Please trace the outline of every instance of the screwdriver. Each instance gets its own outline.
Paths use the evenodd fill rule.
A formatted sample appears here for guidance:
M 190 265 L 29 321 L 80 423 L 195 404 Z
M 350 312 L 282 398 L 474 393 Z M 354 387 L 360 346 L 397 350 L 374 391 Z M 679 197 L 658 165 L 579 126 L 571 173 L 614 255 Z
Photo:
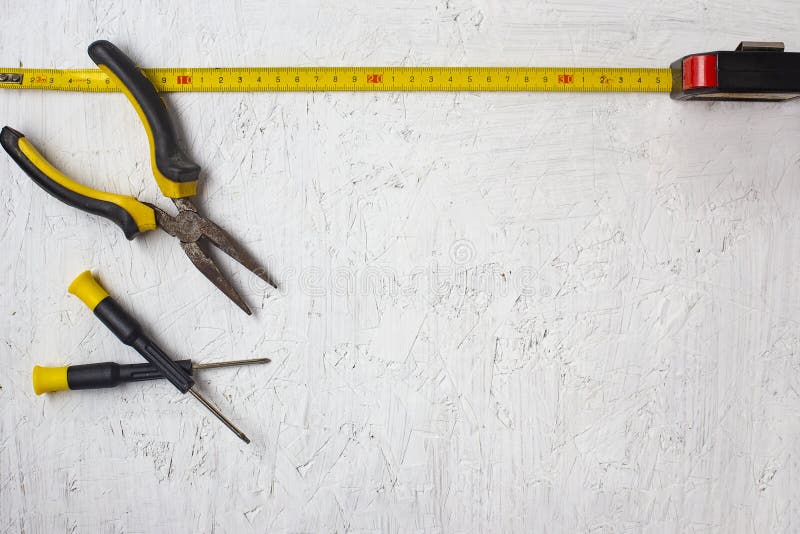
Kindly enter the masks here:
M 139 322 L 124 310 L 108 293 L 91 274 L 88 270 L 77 276 L 69 286 L 68 291 L 80 299 L 111 332 L 125 344 L 133 348 L 151 364 L 182 393 L 190 393 L 245 443 L 250 443 L 249 438 L 196 390 L 194 380 L 188 372 L 174 361 L 151 339 L 145 334 Z
M 110 388 L 115 387 L 123 383 L 154 380 L 165 378 L 154 365 L 148 363 L 136 364 L 120 364 L 113 362 L 104 362 L 89 364 L 55 367 L 34 366 L 32 376 L 33 387 L 36 395 L 65 390 L 80 390 Z M 270 358 L 255 358 L 251 359 L 218 362 L 200 363 L 194 363 L 188 359 L 174 362 L 191 375 L 196 370 L 270 363 Z

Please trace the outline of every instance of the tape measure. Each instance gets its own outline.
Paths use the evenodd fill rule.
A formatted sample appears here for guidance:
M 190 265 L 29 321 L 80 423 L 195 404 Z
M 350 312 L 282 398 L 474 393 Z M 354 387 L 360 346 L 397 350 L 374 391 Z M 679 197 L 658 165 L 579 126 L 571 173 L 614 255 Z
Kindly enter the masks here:
M 385 91 L 490 91 L 669 92 L 672 88 L 670 69 L 641 68 L 477 67 L 250 67 L 246 68 L 155 68 L 142 70 L 160 92 L 236 92 Z M 115 83 L 100 70 L 3 69 L 0 73 L 0 86 L 8 88 L 92 92 L 113 92 L 119 90 Z
M 231 68 L 146 68 L 142 70 L 160 92 L 273 92 L 354 91 L 470 91 L 619 92 L 667 92 L 676 100 L 738 100 L 767 101 L 788 100 L 800 96 L 800 53 L 785 53 L 783 42 L 742 42 L 735 50 L 691 54 L 672 63 L 669 68 L 494 67 L 253 67 Z M 120 90 L 101 70 L 0 69 L 0 88 L 96 92 L 112 92 Z

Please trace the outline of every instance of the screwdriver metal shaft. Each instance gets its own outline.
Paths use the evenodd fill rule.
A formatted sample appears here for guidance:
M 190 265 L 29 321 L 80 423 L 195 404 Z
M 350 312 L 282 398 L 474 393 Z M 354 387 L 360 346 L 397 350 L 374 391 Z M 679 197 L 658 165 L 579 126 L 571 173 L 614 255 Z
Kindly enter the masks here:
M 252 365 L 270 363 L 272 359 L 268 358 L 253 358 L 251 359 L 232 360 L 219 362 L 195 363 L 192 364 L 192 368 L 196 370 L 210 369 L 227 367 Z
M 228 419 L 213 405 L 198 392 L 195 387 L 191 387 L 188 391 L 221 421 L 226 426 L 244 442 L 249 445 L 250 439 Z

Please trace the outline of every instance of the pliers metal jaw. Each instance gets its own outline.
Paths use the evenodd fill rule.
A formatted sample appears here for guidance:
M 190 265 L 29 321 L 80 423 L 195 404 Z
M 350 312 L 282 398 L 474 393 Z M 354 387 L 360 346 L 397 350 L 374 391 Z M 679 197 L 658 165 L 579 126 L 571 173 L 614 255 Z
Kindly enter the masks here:
M 246 313 L 251 314 L 250 309 L 233 286 L 221 272 L 207 250 L 211 244 L 235 260 L 271 286 L 275 287 L 265 271 L 250 254 L 229 235 L 224 229 L 199 214 L 194 204 L 187 198 L 173 199 L 178 211 L 178 216 L 173 216 L 155 206 L 150 206 L 154 209 L 157 223 L 164 231 L 178 239 L 182 248 L 195 267 Z
M 60 200 L 76 208 L 108 218 L 120 226 L 128 239 L 132 239 L 139 234 L 159 227 L 179 240 L 182 248 L 195 267 L 246 313 L 252 313 L 241 296 L 218 268 L 208 251 L 210 244 L 227 254 L 274 288 L 274 284 L 252 256 L 223 229 L 200 214 L 190 198 L 196 194 L 200 167 L 189 158 L 179 145 L 175 128 L 160 97 L 152 83 L 126 55 L 108 41 L 97 41 L 89 46 L 89 55 L 106 74 L 120 87 L 139 115 L 148 137 L 153 175 L 163 194 L 172 200 L 179 213 L 174 216 L 151 204 L 142 202 L 135 198 L 92 189 L 69 178 L 49 163 L 21 133 L 7 126 L 0 133 L 0 144 L 17 164 L 41 187 Z

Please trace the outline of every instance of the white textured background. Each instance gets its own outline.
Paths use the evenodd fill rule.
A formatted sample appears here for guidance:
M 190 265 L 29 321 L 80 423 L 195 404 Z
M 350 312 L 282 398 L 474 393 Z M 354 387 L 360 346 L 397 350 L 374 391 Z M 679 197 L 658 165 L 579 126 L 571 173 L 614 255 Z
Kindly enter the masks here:
M 282 286 L 272 297 L 243 270 L 224 263 L 257 313 L 249 319 L 204 280 L 167 235 L 148 235 L 129 244 L 115 225 L 60 204 L 34 185 L 4 154 L 0 154 L 0 295 L 0 533 L 111 532 L 799 532 L 800 524 L 800 104 L 676 103 L 664 95 L 459 94 L 186 94 L 167 97 L 182 124 L 190 151 L 205 169 L 200 205 L 266 262 Z M 217 2 L 215 7 L 148 1 L 78 5 L 0 1 L 0 66 L 90 67 L 86 47 L 95 38 L 109 38 L 145 66 L 327 65 L 492 65 L 664 66 L 687 53 L 732 48 L 742 39 L 785 40 L 789 50 L 800 50 L 800 11 L 795 1 L 642 0 L 609 2 L 435 1 L 394 5 L 384 0 L 336 2 Z M 35 397 L 29 382 L 32 365 L 137 360 L 65 288 L 84 268 L 90 268 L 175 356 L 207 360 L 268 354 L 275 360 L 269 367 L 203 373 L 201 386 L 254 440 L 248 447 L 166 383 Z M 59 167 L 87 183 L 163 204 L 150 173 L 144 132 L 123 96 L 0 92 L 0 121 L 26 133 Z

